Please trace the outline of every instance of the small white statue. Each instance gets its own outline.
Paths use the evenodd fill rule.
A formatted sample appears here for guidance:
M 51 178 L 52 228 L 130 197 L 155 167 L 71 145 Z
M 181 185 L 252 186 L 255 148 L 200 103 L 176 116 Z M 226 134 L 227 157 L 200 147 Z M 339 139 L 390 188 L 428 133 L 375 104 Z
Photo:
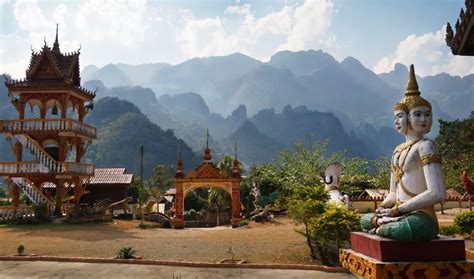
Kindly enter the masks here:
M 345 204 L 349 210 L 351 206 L 350 200 L 348 195 L 343 195 L 340 190 L 341 190 L 340 179 L 342 170 L 342 166 L 337 162 L 330 165 L 326 170 L 324 174 L 325 191 L 328 193 L 328 202 L 333 202 L 337 204 Z

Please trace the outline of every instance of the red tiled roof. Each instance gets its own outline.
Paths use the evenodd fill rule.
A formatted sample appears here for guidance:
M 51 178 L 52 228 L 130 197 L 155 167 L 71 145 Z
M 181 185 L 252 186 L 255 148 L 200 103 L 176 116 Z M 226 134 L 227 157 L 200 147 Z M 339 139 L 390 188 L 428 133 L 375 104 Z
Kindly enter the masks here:
M 94 176 L 90 178 L 89 184 L 129 184 L 132 182 L 133 174 L 129 174 L 125 173 L 125 168 L 95 168 L 94 175 Z
M 461 195 L 461 194 L 453 188 L 450 188 L 446 190 L 446 198 L 449 199 L 457 199 L 462 196 Z

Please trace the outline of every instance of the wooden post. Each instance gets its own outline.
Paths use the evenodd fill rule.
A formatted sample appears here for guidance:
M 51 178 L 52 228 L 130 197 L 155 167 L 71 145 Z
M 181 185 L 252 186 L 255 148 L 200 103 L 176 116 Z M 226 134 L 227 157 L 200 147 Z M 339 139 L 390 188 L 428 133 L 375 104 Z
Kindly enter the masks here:
M 19 208 L 20 202 L 20 189 L 14 182 L 10 182 L 13 198 L 13 204 L 14 208 Z
M 144 192 L 143 185 L 143 165 L 144 149 L 144 145 L 140 146 L 140 181 L 139 200 L 139 204 L 140 222 L 140 226 L 143 226 L 143 214 L 142 205 L 144 201 L 142 200 L 143 196 L 143 190 Z
M 81 178 L 77 177 L 73 177 L 75 178 L 72 180 L 75 186 L 74 189 L 74 198 L 76 207 L 78 207 L 80 202 L 80 199 L 82 195 L 83 191 L 81 183 Z
M 184 202 L 183 183 L 182 181 L 178 181 L 178 179 L 177 178 L 176 185 L 176 190 L 175 211 L 175 215 L 172 219 L 173 227 L 175 229 L 183 229 L 184 227 L 184 219 L 183 212 Z
M 57 180 L 56 185 L 56 193 L 55 212 L 54 210 L 56 216 L 62 216 L 62 203 L 64 198 L 65 190 L 64 180 L 60 179 L 61 180 Z
M 240 204 L 240 186 L 239 188 L 240 183 L 238 182 L 233 182 L 232 185 L 232 197 L 231 195 L 232 201 L 232 217 L 231 221 L 232 225 L 233 228 L 237 228 L 239 226 L 240 222 L 240 213 L 241 209 Z

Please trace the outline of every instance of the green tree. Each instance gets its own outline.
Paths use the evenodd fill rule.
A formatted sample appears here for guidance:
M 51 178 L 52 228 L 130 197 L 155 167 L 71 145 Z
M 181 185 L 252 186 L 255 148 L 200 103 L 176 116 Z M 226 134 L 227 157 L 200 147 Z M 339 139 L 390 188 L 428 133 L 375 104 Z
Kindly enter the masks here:
M 160 165 L 157 165 L 153 170 L 153 175 L 144 183 L 150 195 L 156 198 L 158 198 L 162 196 L 166 190 L 170 188 L 174 183 L 174 172 L 172 167 Z
M 320 142 L 307 146 L 300 144 L 295 144 L 293 150 L 284 151 L 274 167 L 266 169 L 268 177 L 276 178 L 275 185 L 278 185 L 282 202 L 288 210 L 289 216 L 298 224 L 302 225 L 302 229 L 296 230 L 305 236 L 312 258 L 318 259 L 324 264 L 331 264 L 329 251 L 331 246 L 338 248 L 349 240 L 349 232 L 357 228 L 358 217 L 355 212 L 347 210 L 345 206 L 327 205 L 327 194 L 324 189 L 324 184 L 321 180 L 323 171 L 332 163 L 338 161 L 343 165 L 343 181 L 349 190 L 359 191 L 371 185 L 366 181 L 370 178 L 368 162 L 358 159 L 345 157 L 343 153 L 335 153 L 329 156 L 325 156 L 327 142 Z
M 221 189 L 217 188 L 210 188 L 208 192 L 208 201 L 209 209 L 213 209 L 212 208 L 216 209 L 216 223 L 218 227 L 220 225 L 220 221 L 219 214 L 224 208 L 230 205 L 230 197 L 228 193 Z
M 440 134 L 435 140 L 439 146 L 443 157 L 443 166 L 447 188 L 453 187 L 458 191 L 462 193 L 464 191 L 460 177 L 463 170 L 467 169 L 471 175 L 474 171 L 474 112 L 472 112 L 469 118 L 463 120 L 447 121 L 439 120 L 440 124 Z
M 288 215 L 294 220 L 296 224 L 302 225 L 303 229 L 296 230 L 306 238 L 307 244 L 310 250 L 310 254 L 313 259 L 317 259 L 318 252 L 316 247 L 314 244 L 314 238 L 312 235 L 309 225 L 312 218 L 323 213 L 326 202 L 327 196 L 322 185 L 318 187 L 314 185 L 298 185 L 294 190 L 288 200 Z
M 345 206 L 337 205 L 333 203 L 326 203 L 324 212 L 320 215 L 314 216 L 309 219 L 308 230 L 310 233 L 310 238 L 316 247 L 320 258 L 323 264 L 330 264 L 331 248 L 334 247 L 333 251 L 335 252 L 336 258 L 340 248 L 349 243 L 350 236 L 350 232 L 360 230 L 360 226 L 359 222 L 360 216 L 356 211 L 348 210 Z

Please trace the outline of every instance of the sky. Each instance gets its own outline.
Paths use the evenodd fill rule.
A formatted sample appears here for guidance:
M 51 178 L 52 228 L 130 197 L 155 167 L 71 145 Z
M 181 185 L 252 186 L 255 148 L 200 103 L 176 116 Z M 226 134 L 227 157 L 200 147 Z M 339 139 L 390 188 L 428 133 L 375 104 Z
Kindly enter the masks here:
M 445 26 L 448 21 L 454 26 L 461 9 L 465 7 L 464 0 L 292 0 L 283 1 L 251 0 L 218 1 L 214 0 L 169 0 L 165 1 L 151 0 L 70 0 L 66 1 L 14 0 L 0 0 L 0 73 L 7 73 L 16 78 L 23 78 L 33 49 L 38 52 L 46 41 L 51 47 L 55 38 L 56 24 L 59 24 L 59 41 L 62 52 L 72 52 L 80 49 L 80 60 L 81 68 L 91 64 L 101 67 L 111 63 L 139 64 L 164 62 L 175 65 L 195 57 L 222 56 L 238 52 L 262 61 L 267 61 L 277 52 L 286 50 L 295 51 L 312 49 L 325 51 L 340 61 L 349 56 L 356 58 L 366 67 L 376 73 L 390 72 L 396 63 L 415 64 L 417 74 L 422 76 L 433 75 L 444 72 L 454 75 L 464 76 L 474 73 L 474 57 L 453 56 L 445 41 Z

